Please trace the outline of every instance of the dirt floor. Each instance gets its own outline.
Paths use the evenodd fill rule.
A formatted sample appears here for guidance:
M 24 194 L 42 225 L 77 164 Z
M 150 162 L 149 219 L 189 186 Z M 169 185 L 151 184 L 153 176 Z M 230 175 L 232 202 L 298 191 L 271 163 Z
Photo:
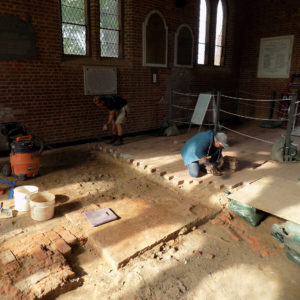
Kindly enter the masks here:
M 269 234 L 272 224 L 284 221 L 272 216 L 267 217 L 258 227 L 253 227 L 220 206 L 210 218 L 190 228 L 184 228 L 171 238 L 160 242 L 129 261 L 126 265 L 118 270 L 112 267 L 99 253 L 88 239 L 86 244 L 72 248 L 71 255 L 66 256 L 66 260 L 75 274 L 76 284 L 64 288 L 56 287 L 53 292 L 40 296 L 49 299 L 133 299 L 157 300 L 166 299 L 245 299 L 253 298 L 276 299 L 300 299 L 300 267 L 289 260 L 284 254 L 282 245 Z M 176 189 L 155 180 L 147 174 L 139 172 L 121 161 L 114 161 L 108 154 L 99 152 L 89 145 L 83 145 L 48 151 L 42 157 L 41 176 L 30 180 L 25 184 L 36 185 L 42 191 L 50 191 L 56 195 L 55 215 L 53 219 L 43 222 L 37 222 L 31 219 L 29 213 L 19 213 L 13 218 L 8 219 L 2 216 L 0 220 L 0 247 L 32 235 L 48 231 L 60 225 L 64 227 L 75 226 L 82 230 L 82 234 L 88 235 L 88 223 L 84 220 L 77 224 L 72 224 L 67 216 L 74 212 L 83 213 L 89 206 L 101 207 L 105 204 L 128 198 L 153 204 L 165 201 L 174 203 L 185 202 L 195 203 L 197 196 L 180 189 Z M 0 197 L 6 208 L 13 207 L 13 200 L 7 200 L 8 192 Z M 18 299 L 5 294 L 6 299 Z M 133 237 L 131 243 L 135 242 Z

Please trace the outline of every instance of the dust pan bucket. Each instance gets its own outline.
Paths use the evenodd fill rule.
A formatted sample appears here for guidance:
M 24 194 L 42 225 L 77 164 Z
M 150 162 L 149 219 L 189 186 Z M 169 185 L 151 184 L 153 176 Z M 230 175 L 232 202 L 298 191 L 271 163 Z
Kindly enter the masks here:
M 44 191 L 46 192 L 38 192 L 30 195 L 30 203 L 31 217 L 33 220 L 40 221 L 44 221 L 52 218 L 54 214 L 55 199 L 55 195 L 49 192 Z
M 15 188 L 14 191 L 14 201 L 15 209 L 20 212 L 25 212 L 30 210 L 29 200 L 29 196 L 34 193 L 38 192 L 38 188 L 37 186 L 27 185 L 23 185 L 25 186 L 20 186 Z

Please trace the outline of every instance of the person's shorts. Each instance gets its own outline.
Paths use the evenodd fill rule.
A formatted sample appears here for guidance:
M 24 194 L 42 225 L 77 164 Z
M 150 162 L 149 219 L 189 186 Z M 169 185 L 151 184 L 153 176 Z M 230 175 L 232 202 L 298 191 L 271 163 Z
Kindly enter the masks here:
M 129 110 L 128 105 L 125 106 L 120 109 L 121 110 L 116 111 L 115 116 L 116 114 L 115 123 L 122 124 L 126 121 L 127 117 L 127 114 Z

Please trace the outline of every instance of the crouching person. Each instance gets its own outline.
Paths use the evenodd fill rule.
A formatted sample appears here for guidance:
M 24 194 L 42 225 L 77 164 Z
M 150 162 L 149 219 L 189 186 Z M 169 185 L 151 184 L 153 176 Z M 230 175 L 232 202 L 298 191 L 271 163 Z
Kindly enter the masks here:
M 213 131 L 210 130 L 205 132 L 201 132 L 197 134 L 187 141 L 183 147 L 181 153 L 184 163 L 187 168 L 191 177 L 200 177 L 200 167 L 203 163 L 207 172 L 217 176 L 223 175 L 222 174 L 219 169 L 223 165 L 222 150 L 228 147 L 227 141 L 227 137 L 225 133 L 219 132 L 215 134 Z
M 103 126 L 104 131 L 108 130 L 108 126 L 112 124 L 112 131 L 113 135 L 111 140 L 107 144 L 113 144 L 116 146 L 123 145 L 123 130 L 122 125 L 127 119 L 127 114 L 129 110 L 126 100 L 118 96 L 108 95 L 104 95 L 102 96 L 94 96 L 94 103 L 100 108 L 104 106 L 108 108 L 109 112 L 109 117 L 107 122 Z

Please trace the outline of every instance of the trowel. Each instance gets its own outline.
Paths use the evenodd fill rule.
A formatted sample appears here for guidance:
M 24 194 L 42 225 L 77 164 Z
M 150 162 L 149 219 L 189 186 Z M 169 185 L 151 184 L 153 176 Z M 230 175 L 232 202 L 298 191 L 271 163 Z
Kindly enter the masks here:
M 4 209 L 3 206 L 3 202 L 0 202 L 0 214 L 2 213 L 8 216 L 9 217 L 13 217 L 13 213 L 12 209 Z

